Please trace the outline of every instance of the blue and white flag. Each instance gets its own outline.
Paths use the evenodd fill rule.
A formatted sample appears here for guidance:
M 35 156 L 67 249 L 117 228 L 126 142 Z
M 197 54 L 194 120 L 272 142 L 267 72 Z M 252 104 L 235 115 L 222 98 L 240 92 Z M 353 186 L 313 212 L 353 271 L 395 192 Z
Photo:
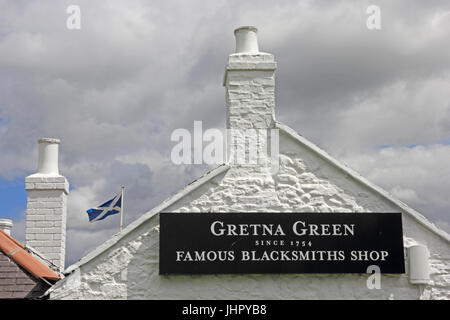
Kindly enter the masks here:
M 89 221 L 92 222 L 102 220 L 106 218 L 108 216 L 120 213 L 122 205 L 122 192 L 116 196 L 112 199 L 97 207 L 87 210 L 88 215 L 89 217 Z

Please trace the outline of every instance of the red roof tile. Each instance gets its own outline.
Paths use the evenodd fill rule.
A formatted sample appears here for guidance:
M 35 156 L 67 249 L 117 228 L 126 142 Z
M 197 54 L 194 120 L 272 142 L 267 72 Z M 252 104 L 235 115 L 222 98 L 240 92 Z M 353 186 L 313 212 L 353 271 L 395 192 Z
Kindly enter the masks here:
M 42 278 L 55 281 L 61 279 L 58 275 L 49 268 L 34 257 L 25 250 L 25 246 L 20 243 L 16 240 L 7 234 L 2 230 L 0 230 L 0 250 L 7 255 L 11 259 L 35 277 L 38 278 Z

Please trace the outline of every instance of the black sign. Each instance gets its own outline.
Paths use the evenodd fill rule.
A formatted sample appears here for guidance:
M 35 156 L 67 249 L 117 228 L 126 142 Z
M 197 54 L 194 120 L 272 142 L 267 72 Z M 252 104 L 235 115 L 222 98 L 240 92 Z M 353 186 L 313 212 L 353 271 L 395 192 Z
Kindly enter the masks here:
M 369 266 L 374 265 L 380 268 L 381 273 L 405 273 L 401 213 L 236 213 L 160 213 L 160 274 L 227 274 L 270 273 L 366 273 Z

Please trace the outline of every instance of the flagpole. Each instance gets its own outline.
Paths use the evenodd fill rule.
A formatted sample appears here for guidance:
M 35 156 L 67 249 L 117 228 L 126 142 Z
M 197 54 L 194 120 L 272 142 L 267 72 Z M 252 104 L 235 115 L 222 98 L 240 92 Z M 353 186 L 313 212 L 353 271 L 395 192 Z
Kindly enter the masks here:
M 122 186 L 121 189 L 121 202 L 120 219 L 120 231 L 122 231 L 123 225 L 123 215 L 124 199 L 124 186 Z

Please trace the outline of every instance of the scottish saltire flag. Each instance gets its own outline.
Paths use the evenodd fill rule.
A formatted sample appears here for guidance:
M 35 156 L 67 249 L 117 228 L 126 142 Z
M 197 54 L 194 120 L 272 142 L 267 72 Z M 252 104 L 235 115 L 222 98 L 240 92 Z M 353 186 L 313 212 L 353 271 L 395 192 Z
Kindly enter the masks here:
M 117 196 L 101 205 L 97 207 L 87 210 L 88 215 L 89 217 L 89 221 L 92 222 L 102 220 L 111 215 L 113 215 L 119 213 L 121 209 L 122 205 L 122 193 L 119 193 Z

